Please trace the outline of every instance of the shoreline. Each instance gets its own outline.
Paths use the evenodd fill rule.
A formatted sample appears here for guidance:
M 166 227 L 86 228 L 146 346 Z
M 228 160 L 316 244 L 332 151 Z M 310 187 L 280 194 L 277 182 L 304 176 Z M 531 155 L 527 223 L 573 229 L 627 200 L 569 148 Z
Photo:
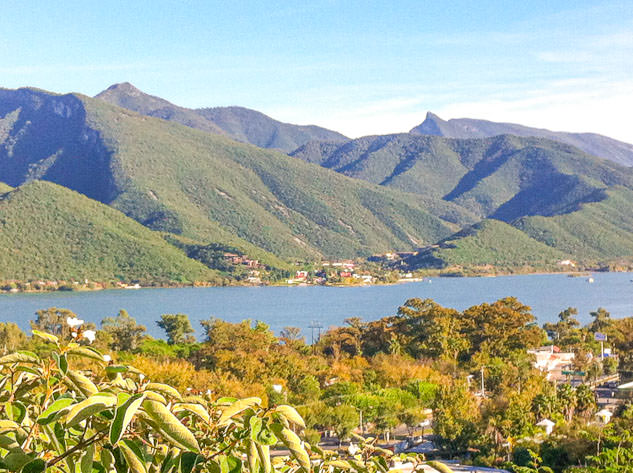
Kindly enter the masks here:
M 81 287 L 65 286 L 58 288 L 45 290 L 13 288 L 9 290 L 0 290 L 0 295 L 27 294 L 47 294 L 93 292 L 117 290 L 164 289 L 191 288 L 220 287 L 332 287 L 346 288 L 382 286 L 388 286 L 426 282 L 434 278 L 487 278 L 528 275 L 565 275 L 576 278 L 590 277 L 595 273 L 624 273 L 633 271 L 591 270 L 575 271 L 547 271 L 519 272 L 472 273 L 458 274 L 448 273 L 442 274 L 438 271 L 410 278 L 402 278 L 396 281 L 388 282 L 379 282 L 356 284 L 335 283 L 315 284 L 310 283 L 290 284 L 281 282 L 277 283 L 248 284 L 236 281 L 229 284 L 210 284 L 203 282 L 196 282 L 192 284 L 166 284 L 143 286 L 137 284 L 133 285 L 114 287 L 103 287 L 104 283 L 96 283 L 101 287 Z M 18 284 L 26 284 L 18 281 L 11 281 Z

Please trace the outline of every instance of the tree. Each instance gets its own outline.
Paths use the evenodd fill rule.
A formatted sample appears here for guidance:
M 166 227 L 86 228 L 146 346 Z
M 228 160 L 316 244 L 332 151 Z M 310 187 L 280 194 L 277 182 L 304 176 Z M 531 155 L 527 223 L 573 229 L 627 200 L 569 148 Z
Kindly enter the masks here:
M 289 342 L 293 342 L 301 340 L 305 338 L 301 335 L 301 330 L 299 327 L 287 326 L 280 332 L 280 338 L 288 341 Z
M 192 336 L 194 331 L 187 315 L 178 313 L 180 314 L 163 314 L 160 321 L 156 324 L 165 331 L 167 336 L 167 340 L 169 344 L 174 344 L 191 343 L 195 342 L 195 337 Z
M 67 322 L 68 318 L 74 319 L 78 316 L 73 312 L 67 309 L 62 308 L 50 307 L 52 308 L 37 310 L 36 313 L 37 316 L 35 321 L 30 321 L 31 329 L 49 333 L 64 338 L 70 337 L 71 330 Z
M 549 323 L 544 324 L 544 328 L 548 333 L 554 339 L 555 343 L 567 342 L 569 338 L 580 326 L 580 322 L 575 317 L 578 313 L 577 309 L 573 307 L 569 307 L 558 314 L 559 321 L 555 324 Z
M 630 336 L 633 332 L 633 317 L 627 317 L 625 318 L 613 320 L 613 324 L 611 328 L 610 339 L 611 343 L 617 351 L 619 358 L 619 363 L 622 370 L 633 371 L 633 337 Z
M 512 351 L 524 351 L 541 345 L 545 339 L 545 332 L 534 324 L 535 319 L 530 311 L 530 307 L 521 304 L 517 299 L 510 297 L 496 301 L 492 304 L 486 303 L 468 308 L 462 316 L 472 322 L 466 335 L 470 338 L 471 354 L 481 351 L 492 357 L 507 358 Z
M 408 432 L 410 436 L 413 435 L 415 428 L 419 426 L 419 424 L 427 418 L 423 408 L 419 407 L 415 407 L 400 411 L 397 416 L 399 421 L 407 426 Z
M 421 356 L 456 363 L 461 354 L 469 349 L 469 340 L 463 335 L 470 325 L 470 320 L 453 309 L 444 308 L 430 299 L 423 300 L 416 298 L 407 300 L 398 310 L 399 321 L 397 325 L 398 332 L 403 334 L 409 339 L 407 344 L 409 353 L 415 357 Z
M 127 311 L 122 309 L 116 317 L 107 317 L 102 320 L 102 330 L 110 335 L 112 340 L 110 344 L 110 349 L 118 351 L 133 351 L 139 346 L 146 332 L 146 327 L 142 325 L 138 325 L 135 319 L 129 315 Z
M 577 408 L 578 412 L 586 418 L 589 418 L 595 410 L 596 406 L 596 401 L 594 393 L 588 385 L 583 384 L 576 387 L 576 400 Z
M 564 416 L 567 421 L 571 421 L 578 402 L 576 390 L 569 384 L 561 384 L 557 389 L 557 397 L 561 407 Z
M 454 456 L 458 452 L 465 451 L 478 436 L 477 422 L 479 418 L 479 410 L 475 401 L 464 385 L 460 384 L 443 385 L 439 388 L 433 408 L 433 432 L 438 438 L 438 446 L 450 456 Z
M 0 323 L 0 349 L 4 353 L 15 351 L 27 342 L 27 335 L 14 323 L 8 322 L 6 323 Z
M 328 422 L 331 427 L 336 433 L 340 445 L 343 440 L 349 437 L 350 434 L 355 427 L 359 425 L 359 414 L 354 407 L 346 404 L 341 404 L 330 408 L 328 418 Z
M 604 308 L 598 308 L 598 310 L 590 313 L 594 320 L 592 322 L 589 326 L 589 330 L 594 333 L 599 332 L 604 333 L 612 326 L 612 321 L 610 317 L 610 313 Z

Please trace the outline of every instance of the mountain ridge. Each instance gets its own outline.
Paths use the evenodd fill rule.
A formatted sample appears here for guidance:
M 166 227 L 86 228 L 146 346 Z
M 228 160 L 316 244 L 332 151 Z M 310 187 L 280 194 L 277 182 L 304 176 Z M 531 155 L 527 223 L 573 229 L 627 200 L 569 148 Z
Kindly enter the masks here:
M 348 138 L 337 132 L 313 125 L 298 125 L 280 122 L 260 112 L 243 107 L 234 106 L 191 109 L 175 105 L 164 99 L 144 93 L 128 82 L 112 85 L 94 97 L 98 99 L 146 115 L 177 122 L 183 125 L 209 132 L 228 136 L 235 140 L 256 145 L 263 148 L 276 149 L 289 152 L 312 140 L 346 141 Z
M 569 144 L 595 156 L 610 160 L 625 166 L 633 166 L 633 144 L 626 143 L 606 136 L 594 133 L 578 133 L 554 131 L 542 128 L 535 128 L 513 123 L 497 122 L 479 119 L 464 118 L 444 120 L 432 112 L 427 112 L 425 120 L 419 125 L 409 131 L 413 134 L 442 136 L 450 138 L 466 139 L 471 138 L 484 138 L 507 134 L 525 137 L 531 136 L 545 138 Z
M 0 179 L 16 187 L 36 177 L 60 183 L 113 206 L 153 230 L 172 232 L 202 242 L 217 242 L 236 246 L 249 256 L 269 262 L 278 257 L 292 259 L 359 256 L 395 248 L 408 249 L 454 232 L 459 226 L 430 213 L 417 197 L 354 180 L 274 151 L 235 142 L 226 137 L 201 131 L 175 123 L 150 117 L 78 94 L 60 96 L 25 90 L 3 92 L 1 126 L 9 130 L 8 137 L 0 145 Z M 457 206 L 437 200 L 433 206 L 437 213 L 450 213 L 460 224 L 475 218 Z

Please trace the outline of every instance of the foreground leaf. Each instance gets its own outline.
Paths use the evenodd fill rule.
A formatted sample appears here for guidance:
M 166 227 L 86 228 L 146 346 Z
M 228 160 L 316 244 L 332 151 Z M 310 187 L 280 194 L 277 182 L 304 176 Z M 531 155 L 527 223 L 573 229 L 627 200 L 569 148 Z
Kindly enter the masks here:
M 116 405 L 117 400 L 116 396 L 110 393 L 97 393 L 75 405 L 71 408 L 65 420 L 66 427 L 71 427 L 76 425 L 85 419 L 102 411 Z
M 145 393 L 140 393 L 127 398 L 124 396 L 118 396 L 117 406 L 114 419 L 111 425 L 109 436 L 110 442 L 113 446 L 118 443 L 130 422 L 145 399 Z
M 311 469 L 311 464 L 309 456 L 302 444 L 300 438 L 293 432 L 280 424 L 273 424 L 271 428 L 275 434 L 290 451 L 291 455 L 297 460 L 302 468 L 308 473 Z
M 68 369 L 67 376 L 72 383 L 84 396 L 88 397 L 98 392 L 96 385 L 87 377 L 77 372 Z
M 148 415 L 156 424 L 165 437 L 170 441 L 181 448 L 196 452 L 200 451 L 198 443 L 191 431 L 181 423 L 177 417 L 168 410 L 166 406 L 157 401 L 145 400 L 142 405 L 145 411 Z
M 303 429 L 307 428 L 306 427 L 304 421 L 300 414 L 297 412 L 295 408 L 288 405 L 279 405 L 274 410 L 275 413 L 279 414 L 289 421 L 297 425 Z
M 223 410 L 218 423 L 220 426 L 228 424 L 231 418 L 247 409 L 252 407 L 256 405 L 261 405 L 261 399 L 257 397 L 252 397 L 239 400 L 227 407 Z

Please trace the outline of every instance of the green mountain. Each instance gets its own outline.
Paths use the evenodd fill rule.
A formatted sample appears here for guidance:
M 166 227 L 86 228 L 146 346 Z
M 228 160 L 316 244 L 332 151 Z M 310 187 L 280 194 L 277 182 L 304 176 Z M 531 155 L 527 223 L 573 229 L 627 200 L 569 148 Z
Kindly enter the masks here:
M 248 255 L 275 266 L 284 265 L 276 256 L 290 258 L 348 257 L 420 246 L 448 236 L 463 224 L 475 221 L 470 213 L 451 203 L 404 193 L 350 178 L 277 152 L 235 142 L 227 138 L 136 113 L 99 100 L 73 94 L 60 96 L 30 89 L 0 90 L 0 127 L 9 131 L 0 145 L 0 179 L 14 187 L 34 179 L 51 180 L 114 207 L 151 229 L 173 233 L 204 243 L 215 242 L 236 246 Z M 437 215 L 444 215 L 456 223 L 450 223 Z
M 488 217 L 510 222 L 528 215 L 552 215 L 571 212 L 582 203 L 601 199 L 600 191 L 608 186 L 619 185 L 633 189 L 633 170 L 589 155 L 569 145 L 541 138 L 524 138 L 508 135 L 482 139 L 456 139 L 408 134 L 363 137 L 340 145 L 325 143 L 309 143 L 292 153 L 294 157 L 329 168 L 348 176 L 408 192 L 413 192 L 453 202 L 483 218 Z
M 593 133 L 580 133 L 558 132 L 537 128 L 533 128 L 511 123 L 502 123 L 473 119 L 453 119 L 446 121 L 429 111 L 424 122 L 412 129 L 410 133 L 421 135 L 433 135 L 454 138 L 484 138 L 507 134 L 525 137 L 540 137 L 568 144 L 578 148 L 589 154 L 613 161 L 624 166 L 633 166 L 633 145 L 609 138 L 605 136 Z
M 125 281 L 136 280 L 157 282 L 176 282 L 211 281 L 218 279 L 218 273 L 186 257 L 184 253 L 165 242 L 161 235 L 146 228 L 116 210 L 66 188 L 44 181 L 33 181 L 8 192 L 6 187 L 2 186 L 0 200 L 0 280 L 57 279 L 93 280 L 100 281 L 121 279 Z
M 499 220 L 487 219 L 468 227 L 411 257 L 406 262 L 411 268 L 443 268 L 459 266 L 471 268 L 493 266 L 499 270 L 514 270 L 518 268 L 529 269 L 554 269 L 558 262 L 570 258 L 565 253 L 533 239 L 529 236 L 516 228 Z
M 427 135 L 398 134 L 394 135 L 364 137 L 341 144 L 317 142 L 308 143 L 293 153 L 294 157 L 329 168 L 351 177 L 363 179 L 376 184 L 454 203 L 481 217 L 505 222 L 526 233 L 519 233 L 500 223 L 473 228 L 450 237 L 450 244 L 424 252 L 424 265 L 481 265 L 484 261 L 506 267 L 523 265 L 531 259 L 535 265 L 547 266 L 553 261 L 571 257 L 588 264 L 633 257 L 633 199 L 627 198 L 633 191 L 633 168 L 595 157 L 564 143 L 541 138 L 506 135 L 475 139 L 454 139 Z M 485 248 L 488 240 L 504 250 L 497 256 Z M 497 243 L 506 238 L 515 251 Z M 545 251 L 546 244 L 558 252 Z M 546 259 L 534 256 L 540 252 Z
M 263 148 L 279 149 L 285 152 L 289 152 L 312 140 L 334 141 L 339 142 L 349 139 L 336 132 L 312 125 L 305 126 L 282 123 L 256 111 L 241 107 L 223 107 L 192 109 L 177 106 L 161 98 L 145 94 L 129 83 L 114 84 L 95 97 L 101 100 L 146 115 L 176 122 L 194 128 L 218 134 L 222 134 L 241 142 L 250 143 Z
M 526 217 L 519 220 L 513 224 L 533 238 L 551 246 L 573 255 L 577 259 L 600 261 L 619 259 L 633 260 L 633 192 L 630 188 L 613 187 L 603 191 L 602 197 L 599 201 L 582 204 L 578 210 L 566 214 L 547 217 L 540 216 Z

